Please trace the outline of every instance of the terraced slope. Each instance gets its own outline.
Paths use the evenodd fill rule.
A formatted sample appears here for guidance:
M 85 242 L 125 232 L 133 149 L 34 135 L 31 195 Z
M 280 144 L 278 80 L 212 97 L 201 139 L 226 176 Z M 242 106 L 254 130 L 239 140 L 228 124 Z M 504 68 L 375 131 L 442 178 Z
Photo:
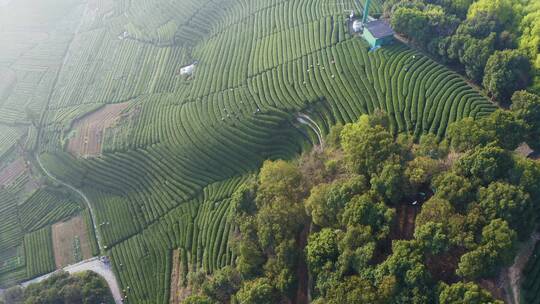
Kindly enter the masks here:
M 398 43 L 370 53 L 366 44 L 348 33 L 345 10 L 359 7 L 354 0 L 135 0 L 107 1 L 90 1 L 78 32 L 71 43 L 44 115 L 39 147 L 44 165 L 56 176 L 83 191 L 93 203 L 106 252 L 111 255 L 113 264 L 130 303 L 164 303 L 168 302 L 173 249 L 179 249 L 186 270 L 210 272 L 235 260 L 227 242 L 234 228 L 229 217 L 230 197 L 236 188 L 268 158 L 289 158 L 309 147 L 317 138 L 310 130 L 296 123 L 296 116 L 301 112 L 313 118 L 325 133 L 333 124 L 355 121 L 360 114 L 382 109 L 391 115 L 393 130 L 419 135 L 429 131 L 444 137 L 448 124 L 463 117 L 480 117 L 493 111 L 494 107 L 459 76 L 428 58 Z M 67 144 L 78 120 L 104 105 L 124 102 L 126 106 L 115 120 L 115 124 L 93 137 L 102 139 L 102 156 L 80 159 L 67 152 Z M 195 63 L 193 75 L 181 75 L 180 68 Z M 375 8 L 380 8 L 380 1 L 373 1 Z

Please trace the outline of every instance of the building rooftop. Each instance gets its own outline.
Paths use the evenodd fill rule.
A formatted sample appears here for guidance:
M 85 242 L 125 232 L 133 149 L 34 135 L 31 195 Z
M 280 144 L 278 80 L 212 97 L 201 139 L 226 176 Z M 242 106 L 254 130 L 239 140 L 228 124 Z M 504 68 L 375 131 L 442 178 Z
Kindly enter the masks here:
M 365 28 L 376 38 L 383 38 L 388 36 L 392 36 L 394 35 L 394 31 L 393 30 L 385 21 L 381 20 L 375 20 L 365 24 Z

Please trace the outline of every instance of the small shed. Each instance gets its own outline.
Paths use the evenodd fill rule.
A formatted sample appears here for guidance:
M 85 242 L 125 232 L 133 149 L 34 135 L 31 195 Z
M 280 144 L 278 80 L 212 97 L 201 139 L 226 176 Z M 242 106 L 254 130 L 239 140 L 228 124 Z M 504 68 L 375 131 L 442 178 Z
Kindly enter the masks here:
M 370 21 L 365 24 L 364 29 L 363 36 L 365 40 L 369 43 L 372 48 L 380 47 L 393 41 L 394 37 L 394 32 L 392 28 L 384 21 L 379 19 L 379 20 Z
M 180 75 L 184 75 L 191 76 L 193 73 L 197 64 L 197 62 L 194 63 L 188 66 L 182 67 L 180 70 Z

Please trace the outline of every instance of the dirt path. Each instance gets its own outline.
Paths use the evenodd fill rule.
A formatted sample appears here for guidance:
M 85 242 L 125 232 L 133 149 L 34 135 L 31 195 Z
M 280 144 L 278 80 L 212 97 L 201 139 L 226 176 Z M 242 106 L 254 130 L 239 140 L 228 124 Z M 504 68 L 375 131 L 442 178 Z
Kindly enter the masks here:
M 299 113 L 297 119 L 298 122 L 309 127 L 311 129 L 312 129 L 317 136 L 319 141 L 319 146 L 322 151 L 324 148 L 324 143 L 321 129 L 320 128 L 316 122 L 307 115 L 302 113 Z
M 173 264 L 171 272 L 170 300 L 169 301 L 170 304 L 179 304 L 181 299 L 180 300 L 179 293 L 180 284 L 181 268 L 180 256 L 180 252 L 178 249 L 173 251 Z
M 506 292 L 506 299 L 507 303 L 514 304 L 519 304 L 520 302 L 521 281 L 523 268 L 525 267 L 527 262 L 529 258 L 533 252 L 535 245 L 540 239 L 540 232 L 536 232 L 531 235 L 529 240 L 525 243 L 522 246 L 517 254 L 513 264 L 502 272 L 500 280 L 506 283 L 502 286 L 507 286 L 511 289 Z
M 75 192 L 81 197 L 82 197 L 86 205 L 88 206 L 92 220 L 92 224 L 95 232 L 96 238 L 100 252 L 104 249 L 101 242 L 101 236 L 99 231 L 96 225 L 96 220 L 95 213 L 93 209 L 90 201 L 86 195 L 80 190 L 71 185 L 64 182 L 58 179 L 49 172 L 43 165 L 40 158 L 40 154 L 37 154 L 36 157 L 37 162 L 42 171 L 50 178 L 57 183 L 61 185 L 66 187 Z
M 122 298 L 122 294 L 118 282 L 110 264 L 102 261 L 99 257 L 97 257 L 72 265 L 63 268 L 63 270 L 71 274 L 78 273 L 86 271 L 92 271 L 103 277 L 109 286 L 110 289 L 116 304 L 120 304 L 123 302 Z M 48 278 L 56 272 L 48 274 L 23 283 L 20 286 L 25 287 L 33 283 L 38 283 Z

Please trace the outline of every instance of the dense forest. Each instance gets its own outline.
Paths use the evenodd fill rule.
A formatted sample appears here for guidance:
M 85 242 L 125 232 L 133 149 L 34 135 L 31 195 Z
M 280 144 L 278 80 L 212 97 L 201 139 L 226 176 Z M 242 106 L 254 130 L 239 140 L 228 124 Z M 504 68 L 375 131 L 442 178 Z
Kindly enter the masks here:
M 208 278 L 202 273 L 192 274 L 189 279 L 196 292 L 183 303 L 222 303 L 261 304 L 299 302 L 302 297 L 311 297 L 314 303 L 503 303 L 498 290 L 488 283 L 496 279 L 501 269 L 512 263 L 519 243 L 527 239 L 535 227 L 540 210 L 540 164 L 513 151 L 522 143 L 536 137 L 540 127 L 540 98 L 525 92 L 514 94 L 512 111 L 500 110 L 481 120 L 464 119 L 449 126 L 448 139 L 441 142 L 433 135 L 424 135 L 416 145 L 410 136 L 402 134 L 395 136 L 389 131 L 387 116 L 382 112 L 369 116 L 361 116 L 358 122 L 334 127 L 325 140 L 325 145 L 293 161 L 266 161 L 258 174 L 233 195 L 234 219 L 239 227 L 234 242 L 237 258 L 235 267 L 226 267 Z
M 114 302 L 109 290 L 106 282 L 100 276 L 93 272 L 89 271 L 70 276 L 67 272 L 60 272 L 56 273 L 47 279 L 39 283 L 32 284 L 23 289 L 19 287 L 13 287 L 7 290 L 4 295 L 4 301 L 0 300 L 0 303 L 4 304 L 74 304 L 78 303 L 83 304 L 113 304 Z
M 462 0 L 458 1 L 446 0 L 389 0 L 384 2 L 384 14 L 391 19 L 392 26 L 400 33 L 406 36 L 418 47 L 427 52 L 442 62 L 459 70 L 476 83 L 483 86 L 490 96 L 503 105 L 507 105 L 513 92 L 529 87 L 538 93 L 540 89 L 540 3 L 536 1 L 504 0 Z

